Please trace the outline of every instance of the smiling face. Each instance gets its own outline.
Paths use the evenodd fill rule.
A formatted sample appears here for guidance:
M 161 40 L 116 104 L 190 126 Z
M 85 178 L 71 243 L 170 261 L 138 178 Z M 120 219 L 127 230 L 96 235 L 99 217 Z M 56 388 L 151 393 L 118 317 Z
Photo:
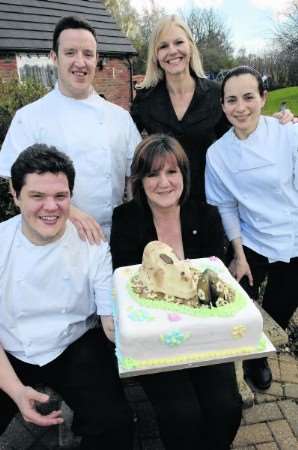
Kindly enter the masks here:
M 241 139 L 246 139 L 257 127 L 262 108 L 264 106 L 266 99 L 266 92 L 262 95 L 260 94 L 257 80 L 252 74 L 243 74 L 241 75 L 233 76 L 227 80 L 224 89 L 223 109 L 229 121 L 234 127 L 236 135 Z
M 189 74 L 189 66 L 191 55 L 191 48 L 190 43 L 184 31 L 178 26 L 172 23 L 170 26 L 166 27 L 160 35 L 156 51 L 157 53 L 157 59 L 160 66 L 164 71 L 166 76 L 185 74 Z
M 91 32 L 85 29 L 64 29 L 59 36 L 59 41 L 58 54 L 51 50 L 51 57 L 58 70 L 58 83 L 60 90 L 64 95 L 77 99 L 82 99 L 87 98 L 92 90 L 92 84 L 94 79 L 97 61 L 96 41 Z
M 177 206 L 183 191 L 183 177 L 175 156 L 173 155 L 167 155 L 164 159 L 156 158 L 153 163 L 152 170 L 148 175 L 143 178 L 143 187 L 149 204 L 152 209 L 157 208 L 171 208 Z
M 60 238 L 63 234 L 65 230 L 66 222 L 69 216 L 70 202 L 70 193 L 68 181 L 66 175 L 60 171 L 58 174 L 47 172 L 43 174 L 34 173 L 26 175 L 25 182 L 18 197 L 13 193 L 15 203 L 20 209 L 22 217 L 22 230 L 24 235 L 33 243 L 37 245 L 44 245 L 52 242 Z

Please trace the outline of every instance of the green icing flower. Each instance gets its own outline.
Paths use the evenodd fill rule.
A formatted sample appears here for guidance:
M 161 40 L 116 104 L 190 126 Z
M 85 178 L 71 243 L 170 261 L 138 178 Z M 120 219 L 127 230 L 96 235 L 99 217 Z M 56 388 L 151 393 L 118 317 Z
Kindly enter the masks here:
M 184 334 L 178 329 L 174 329 L 165 334 L 160 336 L 161 341 L 167 345 L 171 347 L 175 347 L 181 344 L 191 336 L 191 333 L 188 333 Z
M 131 310 L 129 312 L 128 317 L 132 320 L 136 322 L 145 322 L 154 320 L 154 317 L 147 311 L 145 309 L 131 308 Z

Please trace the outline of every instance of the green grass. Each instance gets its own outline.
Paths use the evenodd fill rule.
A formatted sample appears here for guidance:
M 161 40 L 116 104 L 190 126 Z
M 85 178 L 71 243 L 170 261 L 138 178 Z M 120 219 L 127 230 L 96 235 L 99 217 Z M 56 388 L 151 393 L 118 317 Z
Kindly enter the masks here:
M 267 101 L 263 109 L 263 114 L 267 115 L 271 115 L 275 112 L 279 111 L 280 106 L 281 102 L 286 102 L 288 108 L 292 111 L 295 116 L 298 116 L 298 87 L 293 87 L 285 88 L 269 92 L 268 95 Z

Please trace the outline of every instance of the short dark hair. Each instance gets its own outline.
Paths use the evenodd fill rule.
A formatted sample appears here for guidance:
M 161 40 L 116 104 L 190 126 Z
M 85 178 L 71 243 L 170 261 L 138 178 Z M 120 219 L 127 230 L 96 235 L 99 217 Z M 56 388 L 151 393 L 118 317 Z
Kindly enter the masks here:
M 146 196 L 143 187 L 143 180 L 152 170 L 153 164 L 155 159 L 160 157 L 163 162 L 168 155 L 173 155 L 182 174 L 183 180 L 183 190 L 179 202 L 181 204 L 186 200 L 189 194 L 190 186 L 190 171 L 188 159 L 182 147 L 176 139 L 166 134 L 152 134 L 139 143 L 136 149 L 131 166 L 131 175 L 132 191 L 134 199 L 141 205 L 147 204 Z
M 224 100 L 224 90 L 226 82 L 231 78 L 234 77 L 242 75 L 249 74 L 253 76 L 257 81 L 258 85 L 258 89 L 261 96 L 262 98 L 264 95 L 265 89 L 261 75 L 257 70 L 252 67 L 243 65 L 244 66 L 239 66 L 232 69 L 226 74 L 222 82 L 221 89 L 221 101 L 223 104 Z
M 90 32 L 94 37 L 96 42 L 96 33 L 94 28 L 85 20 L 77 16 L 66 16 L 59 20 L 56 25 L 54 30 L 53 37 L 53 41 L 52 48 L 55 53 L 58 54 L 59 42 L 59 37 L 62 32 L 67 29 L 84 29 Z
M 41 174 L 49 172 L 55 174 L 60 172 L 66 175 L 68 181 L 70 193 L 72 195 L 74 185 L 75 171 L 72 161 L 67 155 L 59 151 L 54 146 L 50 147 L 44 144 L 34 144 L 21 152 L 11 168 L 11 182 L 17 198 L 18 198 L 22 188 L 26 182 L 26 175 L 34 173 Z

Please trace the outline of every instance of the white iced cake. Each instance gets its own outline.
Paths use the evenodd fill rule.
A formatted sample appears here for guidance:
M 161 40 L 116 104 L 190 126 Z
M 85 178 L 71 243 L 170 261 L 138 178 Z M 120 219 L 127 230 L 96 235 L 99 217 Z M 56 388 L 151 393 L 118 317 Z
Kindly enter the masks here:
M 116 338 L 116 349 L 120 370 L 133 370 L 175 366 L 209 360 L 215 362 L 224 358 L 253 353 L 261 351 L 264 344 L 262 337 L 263 321 L 261 314 L 252 301 L 233 277 L 220 259 L 214 257 L 182 261 L 178 260 L 170 246 L 154 240 L 144 250 L 142 265 L 138 265 L 119 268 L 114 273 L 115 318 Z

